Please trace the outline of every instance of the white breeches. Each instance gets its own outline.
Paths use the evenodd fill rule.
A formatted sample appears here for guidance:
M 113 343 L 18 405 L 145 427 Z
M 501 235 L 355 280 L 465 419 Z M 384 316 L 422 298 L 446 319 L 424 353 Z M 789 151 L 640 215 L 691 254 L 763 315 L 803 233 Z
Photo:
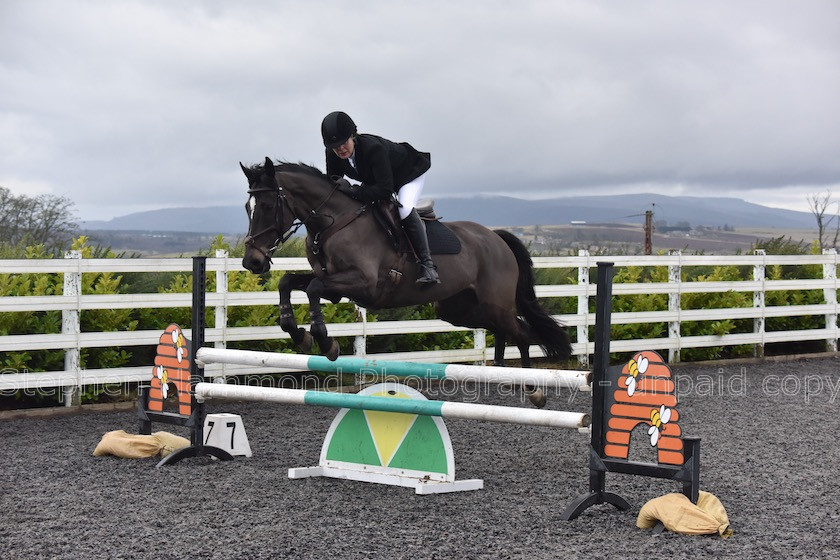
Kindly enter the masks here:
M 401 220 L 406 218 L 416 205 L 422 193 L 425 180 L 425 174 L 424 174 L 401 187 L 397 194 L 397 198 L 402 206 L 398 209 Z

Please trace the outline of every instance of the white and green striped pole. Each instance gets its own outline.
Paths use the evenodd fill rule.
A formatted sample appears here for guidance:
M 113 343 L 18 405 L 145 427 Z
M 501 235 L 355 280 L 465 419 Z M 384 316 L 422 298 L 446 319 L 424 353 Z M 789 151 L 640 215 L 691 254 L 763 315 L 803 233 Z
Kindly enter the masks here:
M 270 402 L 284 404 L 321 406 L 333 408 L 344 408 L 479 420 L 494 422 L 576 429 L 588 427 L 591 421 L 590 415 L 583 413 L 444 401 L 416 400 L 378 396 L 367 396 L 335 392 L 211 383 L 202 382 L 195 385 L 195 397 L 200 402 L 211 399 L 220 399 Z
M 201 365 L 218 363 L 281 368 L 335 373 L 357 374 L 443 380 L 517 384 L 524 384 L 547 388 L 565 387 L 580 390 L 589 390 L 588 371 L 549 369 L 541 369 L 453 364 L 418 363 L 345 357 L 332 361 L 322 356 L 315 356 L 203 347 L 198 349 L 195 360 Z

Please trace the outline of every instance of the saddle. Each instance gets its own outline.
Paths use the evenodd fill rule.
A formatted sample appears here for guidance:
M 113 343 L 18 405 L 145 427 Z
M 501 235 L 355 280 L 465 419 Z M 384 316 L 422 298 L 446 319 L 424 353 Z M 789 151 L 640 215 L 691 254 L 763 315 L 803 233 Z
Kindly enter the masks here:
M 431 254 L 458 254 L 461 249 L 461 242 L 455 234 L 441 222 L 434 212 L 434 199 L 423 199 L 414 207 L 425 224 Z M 373 216 L 388 238 L 395 250 L 399 253 L 411 253 L 412 249 L 404 233 L 400 222 L 398 202 L 392 198 L 382 200 L 373 204 Z
M 323 244 L 333 235 L 351 223 L 357 218 L 369 210 L 375 221 L 389 239 L 397 255 L 397 261 L 390 269 L 390 275 L 394 286 L 398 283 L 403 263 L 408 254 L 413 254 L 413 248 L 404 233 L 399 215 L 399 204 L 396 199 L 390 198 L 359 206 L 353 211 L 345 212 L 324 229 L 319 229 L 311 238 L 307 236 L 307 248 L 320 262 L 320 270 L 315 269 L 316 274 L 327 272 L 326 257 L 322 250 Z M 459 254 L 461 249 L 461 242 L 453 232 L 439 221 L 434 212 L 432 199 L 423 199 L 415 207 L 424 223 L 431 254 Z

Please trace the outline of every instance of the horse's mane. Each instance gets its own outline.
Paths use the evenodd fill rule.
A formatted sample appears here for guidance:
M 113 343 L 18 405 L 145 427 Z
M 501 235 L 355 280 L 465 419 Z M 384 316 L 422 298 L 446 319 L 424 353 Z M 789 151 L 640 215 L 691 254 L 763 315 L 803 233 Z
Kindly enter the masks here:
M 313 166 L 301 162 L 295 163 L 279 160 L 275 160 L 274 164 L 276 172 L 283 172 L 302 173 L 326 180 L 327 180 L 327 176 L 319 169 Z M 259 163 L 251 166 L 251 169 L 262 170 L 264 166 L 264 163 Z

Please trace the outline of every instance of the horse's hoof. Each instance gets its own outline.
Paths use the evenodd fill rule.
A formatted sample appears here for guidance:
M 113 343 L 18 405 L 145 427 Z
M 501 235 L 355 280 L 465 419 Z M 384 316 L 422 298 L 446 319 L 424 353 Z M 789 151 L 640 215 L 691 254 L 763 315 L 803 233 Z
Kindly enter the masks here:
M 299 329 L 300 335 L 300 340 L 296 341 L 299 349 L 304 353 L 309 353 L 312 351 L 314 344 L 314 339 L 310 333 L 301 328 Z
M 335 361 L 339 357 L 340 353 L 340 347 L 338 343 L 335 339 L 332 339 L 332 343 L 328 352 L 324 355 L 331 361 Z
M 538 408 L 544 408 L 546 404 L 547 400 L 544 391 L 541 389 L 535 389 L 531 387 L 526 386 L 525 391 L 529 399 L 534 406 Z

